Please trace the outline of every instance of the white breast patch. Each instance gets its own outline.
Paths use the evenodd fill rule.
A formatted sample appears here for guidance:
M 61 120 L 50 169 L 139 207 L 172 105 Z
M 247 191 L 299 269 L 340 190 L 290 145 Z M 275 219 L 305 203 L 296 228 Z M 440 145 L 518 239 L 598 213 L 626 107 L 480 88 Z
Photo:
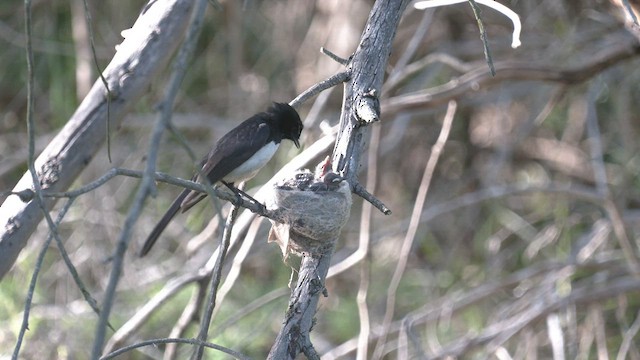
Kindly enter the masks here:
M 232 183 L 238 183 L 253 178 L 258 172 L 272 157 L 278 148 L 279 144 L 271 142 L 263 147 L 239 167 L 230 172 L 227 176 L 224 177 L 224 181 Z

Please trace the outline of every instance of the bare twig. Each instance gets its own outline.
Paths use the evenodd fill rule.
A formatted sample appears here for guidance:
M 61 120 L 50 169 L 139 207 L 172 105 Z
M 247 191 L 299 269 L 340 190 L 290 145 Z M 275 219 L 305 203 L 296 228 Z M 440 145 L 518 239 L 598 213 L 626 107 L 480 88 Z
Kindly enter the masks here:
M 120 328 L 112 338 L 106 348 L 109 352 L 127 339 L 148 320 L 154 311 L 175 295 L 186 286 L 195 282 L 199 283 L 209 278 L 215 264 L 218 248 L 212 256 L 212 260 L 208 262 L 201 268 L 195 270 L 191 273 L 176 278 L 171 281 Z M 318 140 L 293 159 L 268 181 L 254 197 L 259 200 L 263 198 L 263 193 L 277 180 L 297 169 L 308 166 L 311 160 L 317 158 L 318 154 L 326 152 L 334 142 L 334 135 L 330 135 Z M 52 196 L 64 197 L 86 192 L 99 186 L 115 176 L 128 176 L 142 178 L 143 172 L 118 168 L 114 168 L 92 183 L 70 192 L 64 193 L 48 194 Z M 256 213 L 244 212 L 236 223 L 231 239 L 230 250 L 240 242 L 245 241 L 244 234 L 246 229 L 255 217 Z M 177 178 L 161 173 L 155 173 L 155 180 L 201 192 L 205 192 L 207 187 L 201 184 Z M 212 189 L 215 195 L 222 199 L 254 211 L 254 203 L 248 202 L 234 203 L 235 197 L 228 193 Z M 277 222 L 278 218 L 266 212 L 263 216 L 270 217 Z M 173 352 L 171 343 L 167 348 L 166 353 Z M 286 294 L 286 290 L 277 290 L 278 295 Z M 182 314 L 188 318 L 187 309 Z M 177 334 L 173 330 L 172 335 Z
M 132 229 L 141 213 L 146 197 L 154 191 L 154 177 L 156 160 L 161 136 L 169 121 L 172 111 L 172 105 L 187 68 L 187 61 L 191 58 L 204 17 L 207 1 L 201 0 L 195 4 L 192 16 L 191 24 L 185 39 L 175 60 L 174 66 L 164 98 L 162 109 L 154 128 L 148 153 L 147 164 L 144 175 L 124 223 L 113 258 L 113 266 L 105 292 L 103 307 L 96 330 L 92 352 L 92 359 L 98 359 L 101 355 L 106 333 L 106 326 L 115 298 L 115 291 L 121 275 L 124 257 L 129 244 Z
M 153 175 L 154 180 L 196 191 L 209 194 L 238 206 L 248 209 L 263 216 L 278 220 L 277 214 L 267 211 L 256 204 L 243 198 L 239 198 L 228 192 L 217 189 L 207 185 L 174 177 L 167 174 L 158 172 Z M 112 168 L 99 178 L 92 182 L 77 189 L 65 192 L 43 192 L 43 197 L 60 198 L 73 198 L 86 193 L 90 192 L 103 185 L 108 181 L 117 176 L 125 176 L 137 178 L 143 178 L 145 173 L 141 171 L 119 168 Z M 28 197 L 29 193 L 20 192 L 14 194 L 18 196 Z
M 35 167 L 35 136 L 34 107 L 34 98 L 33 94 L 35 81 L 34 68 L 34 62 L 32 44 L 32 4 L 30 0 L 26 0 L 24 4 L 26 40 L 26 56 L 28 77 L 27 86 L 27 113 L 26 117 L 28 138 L 28 156 L 27 163 L 34 189 L 35 202 L 45 218 L 50 229 L 50 233 L 37 259 L 25 303 L 25 310 L 23 316 L 23 320 L 13 354 L 11 359 L 18 359 L 23 339 L 28 326 L 30 310 L 38 276 L 44 260 L 44 256 L 52 239 L 55 237 L 59 244 L 61 243 L 57 229 L 59 223 L 70 206 L 73 201 L 69 201 L 66 207 L 60 212 L 57 223 L 53 221 L 46 208 L 44 197 L 42 195 L 42 185 Z M 70 269 L 76 282 L 81 288 L 85 298 L 94 310 L 97 310 L 94 299 L 90 296 L 77 275 L 75 269 L 71 264 Z M 67 265 L 70 265 L 68 258 L 65 258 Z
M 292 107 L 296 108 L 305 102 L 310 98 L 329 88 L 333 87 L 346 81 L 349 77 L 349 73 L 345 71 L 332 75 L 332 76 L 322 81 L 315 84 L 308 89 L 303 92 L 294 99 L 289 103 Z
M 150 318 L 154 311 L 189 285 L 207 278 L 207 273 L 198 270 L 181 276 L 171 280 L 145 304 L 116 331 L 105 348 L 107 353 L 111 351 L 125 340 L 130 338 L 131 334 L 141 327 L 142 324 Z
M 302 352 L 311 360 L 320 359 L 312 345 L 309 336 L 320 295 L 325 291 L 324 282 L 330 263 L 331 253 L 314 257 L 310 256 L 304 256 L 300 266 L 298 282 L 291 294 L 289 305 L 284 323 L 267 358 L 273 360 L 295 359 L 296 355 Z
M 598 123 L 597 112 L 595 106 L 600 87 L 597 83 L 590 88 L 588 99 L 587 124 L 587 128 L 589 139 L 592 167 L 594 171 L 594 178 L 596 181 L 596 189 L 599 194 L 606 199 L 604 206 L 612 222 L 613 228 L 619 243 L 632 273 L 640 276 L 640 263 L 638 262 L 637 253 L 628 236 L 625 225 L 618 208 L 611 197 L 604 163 L 604 159 L 601 135 Z
M 604 161 L 603 148 L 600 129 L 598 123 L 598 118 L 595 103 L 601 90 L 601 86 L 597 80 L 590 88 L 588 96 L 588 102 L 586 120 L 586 125 L 588 137 L 591 160 L 597 192 L 604 197 L 608 197 L 610 193 L 607 178 Z
M 358 343 L 357 360 L 364 360 L 368 359 L 369 338 L 371 330 L 371 326 L 367 301 L 370 279 L 370 257 L 371 227 L 372 207 L 371 203 L 364 203 L 362 208 L 359 235 L 359 244 L 357 252 L 362 254 L 362 258 L 367 259 L 360 264 L 360 283 L 356 299 L 358 307 L 358 313 L 360 321 L 360 332 L 358 336 Z M 378 169 L 378 153 L 381 135 L 381 127 L 372 127 L 371 136 L 367 160 L 367 187 L 373 191 L 376 189 Z
M 237 359 L 246 360 L 252 359 L 238 352 L 216 344 L 200 341 L 196 339 L 167 338 L 164 339 L 154 339 L 141 342 L 119 349 L 100 358 L 100 360 L 106 360 L 113 359 L 121 355 L 130 351 L 141 347 L 160 344 L 179 343 L 190 344 L 198 346 L 201 346 L 217 350 L 232 356 Z
M 458 99 L 470 93 L 497 83 L 502 83 L 506 80 L 524 80 L 554 82 L 565 84 L 574 84 L 583 82 L 600 73 L 604 70 L 623 61 L 636 57 L 640 52 L 640 45 L 636 42 L 623 44 L 612 49 L 608 47 L 605 53 L 582 57 L 594 59 L 583 65 L 570 69 L 560 69 L 554 66 L 516 62 L 495 62 L 496 76 L 488 76 L 484 67 L 476 68 L 445 84 L 423 91 L 401 95 L 383 100 L 381 106 L 386 114 L 393 114 L 402 109 L 402 111 L 428 108 L 443 104 L 452 99 Z
M 617 355 L 616 360 L 622 360 L 627 359 L 627 355 L 634 343 L 634 339 L 637 339 L 636 336 L 640 331 L 640 311 L 636 312 L 636 317 L 632 324 L 629 328 L 625 333 Z
M 25 334 L 28 329 L 30 313 L 36 286 L 38 276 L 42 268 L 44 261 L 44 257 L 52 241 L 54 232 L 50 232 L 40 251 L 36 260 L 33 272 L 26 297 L 25 298 L 25 306 L 23 314 L 23 320 L 21 325 L 12 357 L 12 360 L 16 360 L 19 359 L 20 351 L 23 339 Z M 56 221 L 56 226 L 59 224 L 70 207 L 72 202 L 70 200 L 67 205 L 60 212 Z
M 110 112 L 112 121 L 120 121 L 126 112 L 132 107 L 128 106 L 147 91 L 150 83 L 157 78 L 156 74 L 163 68 L 182 35 L 192 2 L 185 0 L 173 0 L 165 2 L 155 2 L 149 11 L 139 17 L 134 28 L 137 32 L 135 37 L 125 40 L 119 48 L 118 53 L 104 71 L 113 95 Z M 41 186 L 51 192 L 66 190 L 75 180 L 77 176 L 87 165 L 103 143 L 105 126 L 107 101 L 102 83 L 98 81 L 65 126 L 36 159 L 34 166 L 39 174 Z M 36 201 L 24 203 L 16 197 L 9 196 L 0 207 L 0 277 L 4 276 L 14 262 L 38 224 L 44 216 L 40 207 Z M 35 187 L 31 174 L 27 172 L 15 186 L 13 191 L 18 192 Z M 56 203 L 53 199 L 46 199 L 45 206 L 48 210 Z M 156 32 L 157 27 L 162 27 L 164 31 L 160 33 Z M 175 11 L 169 15 L 169 10 Z
M 398 60 L 394 65 L 393 69 L 387 78 L 383 87 L 383 91 L 387 91 L 393 87 L 393 85 L 399 83 L 401 79 L 405 76 L 407 66 L 415 54 L 432 23 L 433 11 L 425 11 L 419 24 L 407 46 Z
M 397 89 L 402 83 L 426 68 L 428 65 L 440 63 L 449 67 L 453 70 L 460 73 L 465 73 L 471 71 L 475 68 L 474 66 L 446 53 L 431 53 L 421 59 L 407 65 L 402 68 L 401 71 L 395 72 L 388 78 L 384 85 L 383 90 L 389 97 L 389 93 Z
M 228 273 L 226 274 L 224 283 L 221 285 L 217 295 L 218 303 L 222 303 L 240 276 L 242 265 L 246 259 L 256 241 L 261 221 L 255 220 L 251 225 L 243 239 L 242 243 L 233 260 Z M 214 312 L 214 316 L 219 312 L 220 307 L 217 307 Z
M 436 322 L 444 316 L 451 316 L 491 298 L 495 294 L 512 288 L 521 283 L 534 284 L 540 278 L 548 278 L 568 267 L 574 267 L 573 272 L 606 270 L 612 272 L 625 271 L 619 266 L 620 258 L 615 257 L 580 263 L 543 262 L 523 269 L 500 280 L 490 281 L 468 290 L 455 292 L 427 302 L 421 307 L 410 313 L 400 321 L 396 321 L 391 324 L 386 335 L 382 325 L 372 328 L 371 339 L 392 335 L 399 331 L 403 322 L 410 328 L 414 326 L 423 326 Z M 458 340 L 440 347 L 427 358 L 438 359 L 464 354 L 474 348 L 486 344 L 508 332 L 512 336 L 529 324 L 549 314 L 575 304 L 589 304 L 605 299 L 614 298 L 619 294 L 640 290 L 640 282 L 627 275 L 622 275 L 617 279 L 595 287 L 591 284 L 572 289 L 572 293 L 566 297 L 555 298 L 542 304 L 532 304 L 526 299 L 536 299 L 533 294 L 524 298 L 526 312 L 517 310 L 510 316 L 485 327 L 487 332 L 473 336 L 462 336 Z M 346 356 L 357 349 L 357 339 L 352 339 L 334 348 L 323 356 L 323 358 L 334 359 Z M 507 339 L 502 337 L 501 342 L 494 342 L 492 346 L 497 347 Z
M 637 26 L 640 26 L 640 24 L 638 21 L 638 19 L 634 10 L 629 2 L 629 0 L 619 0 L 622 4 L 624 9 L 627 16 L 631 21 L 631 22 Z
M 485 30 L 481 15 L 481 11 L 477 4 L 476 4 L 475 0 L 468 0 L 474 13 L 474 15 L 478 24 L 478 28 L 480 32 L 480 36 L 483 44 L 484 54 L 492 76 L 496 76 L 496 73 L 491 54 L 490 48 L 488 42 L 488 37 Z
M 347 66 L 349 62 L 349 59 L 346 59 L 341 57 L 327 49 L 321 46 L 320 51 L 320 52 L 326 55 L 332 59 L 333 60 L 344 66 Z
M 267 304 L 276 300 L 289 294 L 290 290 L 283 286 L 282 288 L 276 289 L 252 301 L 242 308 L 238 310 L 232 315 L 216 326 L 215 331 L 212 337 L 223 333 L 225 329 L 235 324 L 243 317 L 261 308 Z
M 209 286 L 209 292 L 206 304 L 206 308 L 200 324 L 200 328 L 197 339 L 201 341 L 206 341 L 209 330 L 209 327 L 215 306 L 219 284 L 222 276 L 222 268 L 229 246 L 231 234 L 238 212 L 238 207 L 233 207 L 229 214 L 225 225 L 221 243 L 218 249 L 218 254 L 213 271 Z M 199 346 L 195 349 L 193 359 L 198 360 L 202 359 L 204 348 L 203 346 Z
M 95 45 L 91 15 L 88 5 L 87 0 L 83 0 L 85 19 L 89 37 L 90 47 L 92 52 L 92 56 L 97 72 L 106 92 L 107 103 L 106 108 L 106 120 L 105 124 L 106 126 L 105 130 L 107 149 L 107 157 L 109 162 L 111 163 L 111 124 L 111 101 L 113 96 L 108 83 L 98 62 Z
M 464 2 L 469 2 L 474 9 L 474 14 L 476 13 L 477 3 L 479 3 L 489 7 L 501 13 L 507 17 L 512 21 L 514 28 L 512 36 L 511 48 L 516 48 L 521 45 L 520 36 L 522 28 L 521 22 L 519 16 L 514 11 L 498 2 L 493 0 L 430 0 L 428 1 L 420 1 L 414 4 L 415 9 L 424 9 L 442 6 L 446 6 Z M 475 17 L 479 20 L 479 15 Z
M 354 185 L 353 192 L 358 195 L 371 204 L 379 210 L 386 215 L 391 215 L 392 211 L 380 200 L 366 190 L 366 188 L 359 183 Z
M 450 102 L 446 112 L 440 134 L 436 142 L 433 147 L 425 168 L 411 216 L 411 221 L 398 256 L 398 262 L 389 286 L 387 298 L 385 314 L 383 322 L 383 335 L 378 340 L 372 359 L 379 359 L 383 356 L 386 343 L 386 334 L 393 318 L 395 306 L 397 290 L 407 265 L 408 257 L 416 235 L 427 194 L 432 180 L 434 171 L 449 135 L 457 107 L 456 102 Z
M 374 5 L 361 39 L 362 44 L 351 58 L 349 80 L 346 84 L 340 123 L 340 128 L 332 157 L 332 170 L 345 178 L 353 189 L 358 182 L 357 178 L 361 155 L 364 147 L 364 136 L 366 128 L 371 123 L 363 121 L 369 119 L 374 120 L 379 118 L 378 94 L 380 92 L 391 46 L 402 14 L 408 4 L 408 0 L 398 0 L 394 1 L 378 0 Z M 283 326 L 269 355 L 269 359 L 293 359 L 300 352 L 313 359 L 318 357 L 310 341 L 309 334 L 319 296 L 323 289 L 333 249 L 327 252 L 303 256 L 298 282 L 290 298 L 289 310 Z M 367 115 L 365 120 L 362 114 Z
M 179 318 L 173 326 L 169 335 L 169 338 L 181 338 L 188 329 L 189 325 L 198 321 L 200 312 L 201 312 L 206 299 L 208 279 L 211 275 L 211 270 L 205 275 L 204 273 L 202 278 L 198 280 L 189 301 L 183 310 Z M 164 352 L 164 359 L 176 359 L 178 354 L 178 343 L 168 343 Z

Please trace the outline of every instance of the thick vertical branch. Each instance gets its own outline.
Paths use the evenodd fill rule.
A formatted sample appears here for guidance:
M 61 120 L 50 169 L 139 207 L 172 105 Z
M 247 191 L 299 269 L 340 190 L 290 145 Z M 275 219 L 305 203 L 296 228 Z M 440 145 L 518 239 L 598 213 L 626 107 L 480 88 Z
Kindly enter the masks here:
M 379 98 L 392 43 L 401 17 L 409 1 L 405 0 L 376 1 L 366 25 L 360 43 L 349 64 L 350 80 L 346 83 L 340 122 L 340 129 L 332 157 L 333 170 L 345 177 L 354 189 L 358 183 L 356 176 L 360 165 L 360 159 L 366 137 L 367 125 L 379 120 L 380 111 Z
M 347 68 L 350 80 L 346 83 L 339 131 L 332 159 L 333 170 L 344 177 L 349 183 L 351 189 L 361 188 L 358 183 L 357 176 L 361 155 L 364 148 L 367 126 L 379 120 L 380 110 L 378 97 L 380 93 L 393 40 L 402 15 L 409 1 L 405 0 L 378 0 L 374 5 L 362 35 L 360 43 Z M 309 333 L 314 322 L 315 311 L 321 294 L 325 293 L 324 285 L 333 249 L 320 253 L 303 255 L 296 287 L 292 292 L 284 324 L 269 355 L 269 359 L 294 359 L 301 351 L 310 359 L 319 358 L 311 343 Z
M 314 318 L 320 295 L 324 292 L 324 282 L 330 265 L 331 253 L 321 257 L 305 256 L 300 267 L 298 282 L 292 292 L 283 327 L 279 333 L 267 359 L 295 359 L 297 354 L 302 352 L 310 359 L 319 358 L 312 345 L 309 334 L 314 322 Z

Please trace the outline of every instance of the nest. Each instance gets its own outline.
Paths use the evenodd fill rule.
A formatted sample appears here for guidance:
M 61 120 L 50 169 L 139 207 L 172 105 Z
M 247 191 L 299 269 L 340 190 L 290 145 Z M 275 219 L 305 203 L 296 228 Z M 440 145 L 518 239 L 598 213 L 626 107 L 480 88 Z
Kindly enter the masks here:
M 352 201 L 349 184 L 336 174 L 331 172 L 319 178 L 315 177 L 311 172 L 305 170 L 298 172 L 292 177 L 274 185 L 265 202 L 266 208 L 277 212 L 282 223 L 271 220 L 272 226 L 269 235 L 269 242 L 276 241 L 280 247 L 285 258 L 290 254 L 313 256 L 325 254 L 332 251 L 342 228 L 349 218 Z

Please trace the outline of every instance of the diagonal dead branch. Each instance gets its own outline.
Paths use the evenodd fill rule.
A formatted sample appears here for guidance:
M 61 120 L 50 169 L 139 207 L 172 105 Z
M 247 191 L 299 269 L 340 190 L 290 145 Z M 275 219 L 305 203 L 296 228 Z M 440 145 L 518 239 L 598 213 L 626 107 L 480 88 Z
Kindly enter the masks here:
M 484 67 L 478 67 L 442 85 L 426 90 L 388 98 L 382 101 L 381 106 L 386 114 L 394 114 L 400 111 L 425 109 L 444 104 L 453 99 L 457 100 L 480 89 L 509 80 L 554 82 L 568 85 L 581 83 L 599 74 L 605 69 L 640 55 L 640 43 L 635 42 L 622 44 L 612 48 L 607 48 L 606 52 L 592 56 L 583 56 L 593 60 L 583 65 L 568 69 L 563 69 L 548 65 L 508 61 L 495 63 L 496 76 L 489 76 Z

